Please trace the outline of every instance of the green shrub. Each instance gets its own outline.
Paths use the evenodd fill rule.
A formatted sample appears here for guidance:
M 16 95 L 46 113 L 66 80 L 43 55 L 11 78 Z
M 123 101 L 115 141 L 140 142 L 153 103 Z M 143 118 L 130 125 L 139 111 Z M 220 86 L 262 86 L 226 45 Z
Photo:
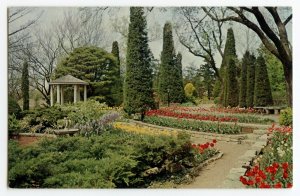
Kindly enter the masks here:
M 14 142 L 9 142 L 9 165 L 8 178 L 10 187 L 27 188 L 39 187 L 40 188 L 111 188 L 146 187 L 150 185 L 150 182 L 164 176 L 176 175 L 178 171 L 174 173 L 174 165 L 182 169 L 191 167 L 194 162 L 195 155 L 190 143 L 187 135 L 181 134 L 176 138 L 165 136 L 156 136 L 140 135 L 128 133 L 118 130 L 113 129 L 98 136 L 88 137 L 62 137 L 55 139 L 44 139 L 35 146 L 26 147 L 22 149 Z M 147 172 L 153 168 L 157 172 L 151 173 Z
M 292 110 L 289 106 L 289 108 L 287 108 L 281 111 L 280 114 L 279 121 L 280 125 L 288 126 L 292 126 L 293 120 L 293 115 Z
M 28 124 L 30 126 L 41 125 L 43 128 L 50 127 L 52 128 L 57 126 L 57 121 L 60 119 L 62 119 L 67 116 L 67 114 L 61 110 L 62 109 L 58 106 L 55 106 L 47 108 L 42 108 L 38 109 L 28 112 L 25 118 L 24 119 Z
M 13 114 L 11 115 L 9 115 L 8 120 L 8 131 L 9 135 L 10 135 L 14 133 L 18 133 L 20 130 L 20 125 L 18 120 L 17 120 L 15 115 Z
M 68 127 L 72 127 L 76 124 L 84 125 L 89 122 L 97 120 L 104 114 L 113 109 L 108 107 L 104 103 L 100 103 L 94 100 L 90 100 L 86 102 L 79 102 L 75 104 L 56 105 L 51 107 L 45 108 L 41 108 L 27 112 L 22 122 L 25 126 L 33 127 L 38 125 L 42 126 L 39 131 L 42 132 L 46 128 L 65 128 L 65 117 L 68 122 Z
M 17 119 L 20 119 L 22 116 L 22 112 L 21 108 L 17 102 L 17 101 L 9 97 L 8 98 L 8 113 L 9 115 L 13 115 L 14 114 Z
M 110 110 L 106 104 L 98 102 L 99 101 L 93 100 L 89 100 L 85 102 L 79 102 L 75 104 L 71 104 L 60 106 L 63 112 L 64 111 L 65 112 L 68 119 L 71 120 L 72 124 L 78 124 L 76 123 L 82 124 L 86 123 L 90 121 L 99 119 L 101 116 Z

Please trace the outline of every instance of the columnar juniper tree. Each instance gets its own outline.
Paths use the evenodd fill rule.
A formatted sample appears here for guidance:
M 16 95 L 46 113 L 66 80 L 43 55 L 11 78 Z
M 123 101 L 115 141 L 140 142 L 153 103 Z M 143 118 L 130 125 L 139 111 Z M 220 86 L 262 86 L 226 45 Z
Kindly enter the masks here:
M 152 74 L 151 63 L 150 50 L 148 44 L 148 40 L 146 28 L 146 20 L 144 14 L 143 8 L 139 7 L 130 7 L 130 21 L 129 28 L 127 49 L 126 64 L 126 69 L 124 89 L 124 109 L 128 114 L 141 113 L 141 120 L 143 120 L 146 111 L 149 109 L 154 107 L 154 102 L 152 86 Z
M 181 61 L 182 57 L 181 54 L 176 57 L 172 33 L 172 25 L 168 22 L 164 25 L 163 34 L 163 49 L 161 55 L 161 63 L 159 71 L 159 93 L 160 99 L 163 103 L 170 102 L 183 102 L 184 97 L 183 93 L 182 74 L 182 68 Z
M 114 83 L 112 87 L 112 97 L 114 101 L 115 105 L 119 105 L 122 103 L 123 99 L 123 84 L 121 76 L 120 67 L 120 63 L 119 48 L 117 40 L 112 43 L 112 49 L 111 53 L 117 58 L 117 61 L 115 73 L 117 77 L 116 76 L 116 80 Z
M 226 70 L 229 63 L 230 59 L 233 59 L 234 63 L 237 58 L 235 46 L 235 41 L 234 34 L 232 28 L 229 28 L 227 32 L 227 37 L 225 45 L 224 54 L 224 58 L 223 58 L 220 70 L 220 73 L 223 81 L 222 82 L 222 88 L 220 98 L 220 104 L 221 102 L 224 107 L 228 106 L 228 99 L 227 101 L 228 95 L 228 87 L 232 87 L 228 85 L 227 82 L 228 74 L 227 76 L 228 71 Z
M 247 107 L 253 107 L 254 96 L 255 78 L 255 71 L 256 59 L 254 55 L 250 54 L 249 59 L 249 64 L 247 66 L 247 82 L 246 103 Z
M 185 101 L 185 94 L 183 84 L 182 66 L 182 57 L 181 53 L 178 53 L 176 57 L 176 62 L 174 72 L 174 80 L 175 78 L 174 83 L 173 96 L 172 102 L 181 103 Z
M 22 88 L 23 104 L 23 110 L 29 110 L 29 78 L 28 67 L 28 63 L 26 60 L 23 65 L 22 76 Z
M 229 106 L 234 107 L 235 107 L 238 105 L 239 101 L 239 93 L 237 77 L 237 69 L 235 64 L 235 60 L 234 58 L 230 58 L 227 65 L 226 66 L 227 73 L 226 76 L 227 94 L 226 95 L 227 99 L 226 99 Z
M 246 98 L 247 100 L 247 68 L 249 65 L 250 58 L 250 54 L 247 50 L 243 57 L 242 62 L 241 74 L 240 83 L 239 100 L 239 107 L 247 107 Z
M 267 67 L 264 58 L 261 56 L 260 55 L 257 59 L 256 67 L 255 72 L 255 82 L 254 101 L 254 106 L 264 106 L 273 105 L 273 101 L 272 96 L 270 84 L 269 80 L 268 75 Z

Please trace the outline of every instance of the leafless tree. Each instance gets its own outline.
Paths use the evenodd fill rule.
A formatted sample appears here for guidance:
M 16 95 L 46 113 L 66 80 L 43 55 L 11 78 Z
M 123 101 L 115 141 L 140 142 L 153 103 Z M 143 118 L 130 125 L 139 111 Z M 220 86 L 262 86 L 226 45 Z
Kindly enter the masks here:
M 93 45 L 101 47 L 105 47 L 108 44 L 107 41 L 105 32 L 102 27 L 103 13 L 108 9 L 105 7 L 101 7 L 97 8 L 85 8 L 71 9 L 64 12 L 63 19 L 59 22 L 57 22 L 56 27 L 54 27 L 56 34 L 63 52 L 66 54 L 68 54 L 73 50 L 78 47 L 82 46 Z
M 9 95 L 19 100 L 22 96 L 20 92 L 21 74 L 21 69 L 23 61 L 26 57 L 24 54 L 24 48 L 30 46 L 32 41 L 31 36 L 30 30 L 36 25 L 43 12 L 35 9 L 36 8 L 22 7 L 13 7 L 8 9 L 8 15 L 7 19 L 8 27 L 8 83 L 8 91 Z
M 182 7 L 174 10 L 176 23 L 175 26 L 175 32 L 178 37 L 181 44 L 193 55 L 204 59 L 208 64 L 215 72 L 216 76 L 219 78 L 221 77 L 218 70 L 215 59 L 215 55 L 218 53 L 223 59 L 224 54 L 223 53 L 224 38 L 222 33 L 223 27 L 224 22 L 220 21 L 216 22 L 210 19 L 206 13 L 199 7 Z M 222 14 L 225 15 L 226 10 L 223 10 Z
M 293 64 L 292 55 L 292 46 L 289 40 L 287 30 L 287 26 L 292 20 L 292 15 L 290 8 L 287 15 L 286 8 L 271 7 L 226 7 L 226 11 L 227 10 L 231 12 L 226 16 L 220 16 L 220 10 L 225 8 L 220 8 L 213 7 L 209 8 L 203 7 L 203 11 L 208 14 L 209 17 L 215 21 L 224 22 L 229 21 L 233 21 L 244 25 L 254 31 L 260 39 L 266 48 L 282 62 L 286 82 L 290 106 L 292 106 L 292 62 Z

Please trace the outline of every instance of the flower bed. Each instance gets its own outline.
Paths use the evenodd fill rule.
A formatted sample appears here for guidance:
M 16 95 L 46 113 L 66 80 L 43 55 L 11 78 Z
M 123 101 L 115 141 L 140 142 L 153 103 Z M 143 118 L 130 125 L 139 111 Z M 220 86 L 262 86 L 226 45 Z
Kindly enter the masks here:
M 128 123 L 120 122 L 115 122 L 113 125 L 114 128 L 117 128 L 127 132 L 139 134 L 154 135 L 160 135 L 175 136 L 179 133 L 176 131 L 158 129 L 150 127 L 140 126 Z
M 241 127 L 236 124 L 232 125 L 219 123 L 212 122 L 200 121 L 184 119 L 180 119 L 165 117 L 159 116 L 161 117 L 155 116 L 147 116 L 144 120 L 144 122 L 156 125 L 169 127 L 196 131 L 207 132 L 215 133 L 228 134 L 237 134 L 241 132 Z
M 237 118 L 225 117 L 218 117 L 214 115 L 202 115 L 186 113 L 178 113 L 173 110 L 169 108 L 165 108 L 163 109 L 155 110 L 151 110 L 146 113 L 147 116 L 165 116 L 170 117 L 183 118 L 197 120 L 215 121 L 228 122 L 237 122 L 238 119 Z
M 199 163 L 201 163 L 206 160 L 208 159 L 217 153 L 218 151 L 214 148 L 217 142 L 216 138 L 215 140 L 214 138 L 211 142 L 207 142 L 203 144 L 192 144 L 192 147 L 196 153 L 195 158 Z
M 213 113 L 205 108 L 203 112 L 201 107 L 199 112 L 198 110 L 194 108 L 182 107 L 166 107 L 168 108 L 164 108 L 157 110 L 152 110 L 146 113 L 146 115 L 153 116 L 153 115 L 160 116 L 164 116 L 182 118 L 198 120 L 216 121 L 225 122 L 230 122 L 251 123 L 255 123 L 264 124 L 273 123 L 274 121 L 273 119 L 267 118 L 262 118 L 258 116 L 246 114 L 228 114 L 215 112 Z
M 181 107 L 175 106 L 171 108 L 174 108 L 176 110 L 188 112 L 194 111 L 192 112 L 211 112 L 228 113 L 241 113 L 239 114 L 248 113 L 256 113 L 256 110 L 252 108 L 241 108 L 235 107 L 231 108 L 213 107 L 206 109 L 207 108 L 193 107 Z
M 254 161 L 254 166 L 247 171 L 245 175 L 240 177 L 241 182 L 248 187 L 257 188 L 292 188 L 292 174 L 293 170 L 292 149 L 292 127 L 275 127 L 274 125 L 268 130 L 273 134 L 271 139 L 268 141 L 268 145 L 263 149 L 263 154 L 259 156 L 257 160 Z

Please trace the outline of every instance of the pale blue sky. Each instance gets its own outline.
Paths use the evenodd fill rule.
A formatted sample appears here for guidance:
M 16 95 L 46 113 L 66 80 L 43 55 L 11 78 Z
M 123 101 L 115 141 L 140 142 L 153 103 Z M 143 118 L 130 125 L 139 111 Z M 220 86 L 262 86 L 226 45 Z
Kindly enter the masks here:
M 120 34 L 115 32 L 111 26 L 112 19 L 117 18 L 125 17 L 129 18 L 129 7 L 120 7 L 117 12 L 110 12 L 108 16 L 107 13 L 103 21 L 103 27 L 107 35 L 106 42 L 99 46 L 109 51 L 111 50 L 111 43 L 115 40 L 126 43 Z M 42 27 L 51 31 L 51 24 L 60 21 L 63 17 L 64 13 L 68 10 L 73 10 L 77 7 L 40 7 L 36 8 L 36 12 L 43 11 L 43 14 L 39 21 L 38 28 Z M 148 28 L 152 29 L 150 28 L 155 24 L 160 26 L 158 34 L 162 34 L 163 26 L 166 21 L 170 21 L 172 24 L 173 15 L 170 11 L 162 12 L 156 8 L 150 13 L 148 13 L 147 18 Z M 236 46 L 238 57 L 239 55 L 240 59 L 245 51 L 246 39 L 245 37 L 246 33 L 246 28 L 242 25 L 236 23 L 232 23 L 227 25 L 233 27 L 236 39 Z M 183 56 L 183 68 L 191 64 L 198 66 L 203 62 L 201 58 L 195 56 L 188 52 L 188 50 L 180 44 L 174 32 L 173 34 L 175 46 L 177 52 L 181 52 Z M 160 55 L 162 48 L 162 39 L 158 39 L 149 43 L 151 49 L 156 59 L 160 59 Z M 253 47 L 257 47 L 258 44 L 260 44 L 260 41 L 255 35 L 252 41 Z M 216 51 L 215 57 L 218 68 L 221 63 L 221 58 Z M 288 27 L 289 36 L 291 41 L 291 23 Z M 26 18 L 33 17 L 33 15 L 31 15 Z M 222 34 L 226 35 L 226 31 Z M 254 35 L 254 32 L 249 31 Z M 125 53 L 120 55 L 125 56 Z

